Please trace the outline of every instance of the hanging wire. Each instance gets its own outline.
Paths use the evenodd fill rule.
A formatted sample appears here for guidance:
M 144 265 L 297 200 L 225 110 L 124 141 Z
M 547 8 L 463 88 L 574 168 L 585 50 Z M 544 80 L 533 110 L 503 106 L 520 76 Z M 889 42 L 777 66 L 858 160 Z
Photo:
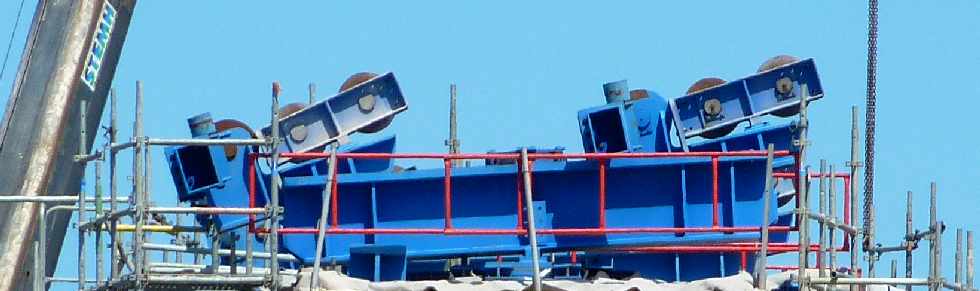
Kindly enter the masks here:
M 877 58 L 878 18 L 878 0 L 869 0 L 869 8 L 867 74 L 866 124 L 866 131 L 864 179 L 864 216 L 863 227 L 868 233 L 865 237 L 864 243 L 866 247 L 872 247 L 873 231 L 871 227 L 873 224 L 873 212 L 874 186 L 874 161 L 876 114 L 876 92 Z
M 3 59 L 2 66 L 0 66 L 0 80 L 3 80 L 3 78 L 7 65 L 12 48 L 13 41 L 17 31 L 22 14 L 25 2 L 25 0 L 21 0 L 19 6 L 14 23 L 13 28 L 10 34 L 7 48 Z

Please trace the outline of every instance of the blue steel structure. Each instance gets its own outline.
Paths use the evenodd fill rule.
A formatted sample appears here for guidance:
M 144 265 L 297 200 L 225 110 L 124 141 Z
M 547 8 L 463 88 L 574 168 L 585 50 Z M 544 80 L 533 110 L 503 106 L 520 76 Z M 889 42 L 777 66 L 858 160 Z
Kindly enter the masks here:
M 741 264 L 737 254 L 638 254 L 608 250 L 641 246 L 713 244 L 757 241 L 761 225 L 773 227 L 771 242 L 786 242 L 793 220 L 789 202 L 770 197 L 773 207 L 766 221 L 760 221 L 767 163 L 759 153 L 772 143 L 779 153 L 772 166 L 777 171 L 796 172 L 796 122 L 775 119 L 762 123 L 764 116 L 796 106 L 804 96 L 814 99 L 824 96 L 813 61 L 807 59 L 669 101 L 648 90 L 645 98 L 632 100 L 607 94 L 608 103 L 577 112 L 585 154 L 562 154 L 563 148 L 543 149 L 532 154 L 533 195 L 539 248 L 547 258 L 546 266 L 567 270 L 554 276 L 576 276 L 593 269 L 671 280 L 690 280 L 736 272 Z M 283 119 L 284 152 L 287 162 L 271 173 L 260 149 L 243 146 L 228 154 L 223 147 L 170 147 L 166 151 L 180 199 L 202 206 L 238 207 L 265 205 L 271 174 L 283 178 L 279 204 L 284 207 L 280 246 L 308 265 L 315 261 L 344 265 L 350 275 L 375 280 L 439 277 L 445 275 L 446 259 L 462 258 L 462 264 L 450 270 L 505 277 L 526 275 L 530 252 L 523 210 L 519 164 L 507 161 L 518 156 L 510 152 L 481 155 L 396 155 L 394 135 L 361 145 L 340 147 L 335 184 L 329 184 L 324 148 L 362 127 L 407 108 L 393 76 L 387 73 Z M 208 125 L 210 117 L 191 120 L 195 138 L 246 138 L 252 133 L 243 127 L 219 131 Z M 230 234 L 248 231 L 249 218 L 218 216 L 199 216 L 200 224 L 212 223 Z M 395 157 L 427 157 L 445 160 L 446 168 L 404 170 L 394 165 Z M 330 220 L 325 252 L 315 254 L 315 228 L 319 219 Z M 714 140 L 696 137 L 711 131 L 730 130 L 746 120 L 752 124 L 743 130 Z M 450 167 L 452 158 L 486 158 L 484 166 Z M 328 217 L 320 217 L 324 187 L 334 187 Z M 607 91 L 629 92 L 624 81 L 605 86 Z M 365 95 L 381 105 L 364 110 Z M 810 92 L 800 92 L 805 83 Z

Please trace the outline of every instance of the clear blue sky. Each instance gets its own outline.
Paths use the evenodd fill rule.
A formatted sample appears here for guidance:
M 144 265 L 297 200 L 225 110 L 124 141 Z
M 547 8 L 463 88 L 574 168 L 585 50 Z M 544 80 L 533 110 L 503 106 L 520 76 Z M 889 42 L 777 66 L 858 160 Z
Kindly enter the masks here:
M 848 155 L 850 105 L 864 105 L 867 18 L 866 1 L 800 1 L 607 1 L 587 3 L 561 1 L 421 2 L 416 1 L 263 3 L 232 1 L 142 1 L 138 6 L 114 83 L 121 95 L 122 122 L 130 120 L 135 80 L 145 80 L 147 134 L 162 137 L 188 137 L 184 118 L 207 110 L 217 118 L 233 117 L 259 127 L 268 121 L 270 82 L 280 80 L 284 84 L 285 102 L 306 100 L 306 84 L 316 82 L 323 96 L 335 89 L 349 74 L 360 71 L 393 71 L 399 79 L 411 109 L 397 117 L 387 133 L 399 133 L 399 152 L 444 152 L 448 84 L 453 81 L 459 85 L 460 136 L 464 152 L 479 152 L 525 145 L 564 145 L 572 151 L 581 151 L 574 111 L 603 103 L 601 83 L 627 78 L 632 86 L 652 89 L 674 98 L 700 77 L 717 76 L 731 80 L 752 73 L 767 58 L 781 53 L 816 59 L 827 97 L 811 106 L 811 157 L 827 159 L 841 168 Z M 941 218 L 952 228 L 945 237 L 944 274 L 952 278 L 954 227 L 980 230 L 975 214 L 980 212 L 980 152 L 975 120 L 980 103 L 980 87 L 975 70 L 980 64 L 980 2 L 968 0 L 947 1 L 885 1 L 881 4 L 877 168 L 877 196 L 880 236 L 887 245 L 897 244 L 903 231 L 905 190 L 916 191 L 916 226 L 923 227 L 927 222 L 929 181 L 939 182 Z M 162 149 L 154 150 L 153 196 L 162 205 L 174 204 L 173 185 L 163 168 Z M 14 38 L 14 53 L 0 86 L 0 92 L 8 92 L 35 4 L 28 3 Z M 5 46 L 20 1 L 0 2 L 0 41 Z M 74 276 L 74 241 L 68 241 L 58 276 Z M 926 252 L 918 252 L 916 275 L 925 275 Z M 895 257 L 886 256 L 880 264 L 886 272 L 889 260 Z

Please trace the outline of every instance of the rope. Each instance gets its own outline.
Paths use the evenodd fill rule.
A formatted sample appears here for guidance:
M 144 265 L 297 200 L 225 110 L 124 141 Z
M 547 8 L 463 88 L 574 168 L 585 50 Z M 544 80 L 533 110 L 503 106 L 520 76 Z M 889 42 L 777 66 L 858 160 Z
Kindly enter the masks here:
M 13 40 L 15 36 L 17 30 L 24 6 L 26 0 L 21 0 L 11 33 L 9 39 L 4 58 L 3 59 L 2 67 L 0 67 L 0 80 L 3 80 L 3 78 L 10 54 L 12 48 Z

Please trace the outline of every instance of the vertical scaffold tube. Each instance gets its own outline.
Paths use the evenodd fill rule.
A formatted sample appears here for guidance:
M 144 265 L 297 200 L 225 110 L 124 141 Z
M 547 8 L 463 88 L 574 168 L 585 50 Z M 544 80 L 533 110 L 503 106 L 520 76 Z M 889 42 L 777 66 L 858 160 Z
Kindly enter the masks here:
M 270 226 L 271 232 L 268 238 L 270 257 L 271 288 L 273 290 L 279 290 L 279 260 L 276 259 L 278 254 L 279 224 L 279 198 L 280 176 L 278 172 L 280 135 L 279 130 L 279 98 L 281 91 L 280 83 L 277 81 L 273 83 L 273 88 L 271 112 L 272 117 L 271 126 L 271 136 L 270 149 L 271 153 L 270 164 L 271 179 L 269 208 Z
M 763 210 L 761 218 L 761 233 L 760 237 L 761 241 L 757 262 L 755 265 L 755 289 L 768 290 L 767 283 L 767 273 L 766 269 L 768 252 L 769 238 L 769 216 L 771 209 L 771 200 L 773 184 L 773 179 L 772 174 L 773 170 L 774 144 L 769 144 L 767 150 L 765 185 L 762 199 L 763 201 Z M 743 268 L 746 254 L 742 251 Z
M 907 194 L 906 232 L 905 245 L 905 256 L 906 272 L 905 274 L 906 278 L 912 278 L 913 264 L 912 253 L 915 241 L 913 237 L 913 213 L 912 215 L 913 206 L 912 201 L 913 195 L 913 191 L 908 191 Z M 906 285 L 906 291 L 912 291 L 912 285 Z
M 327 178 L 323 191 L 320 218 L 318 222 L 316 246 L 316 252 L 314 256 L 313 274 L 311 278 L 311 290 L 319 290 L 319 274 L 321 262 L 321 258 L 324 252 L 324 246 L 328 216 L 333 187 L 336 168 L 337 160 L 336 151 L 336 147 L 332 147 L 329 155 Z
M 521 148 L 521 171 L 523 176 L 524 188 L 524 195 L 527 215 L 526 213 L 528 229 L 529 242 L 531 250 L 532 268 L 533 273 L 532 277 L 533 291 L 542 291 L 540 272 L 540 266 L 539 262 L 540 258 L 539 249 L 537 243 L 537 233 L 535 221 L 533 202 L 533 195 L 531 183 L 531 174 L 530 161 L 528 157 L 527 148 Z

